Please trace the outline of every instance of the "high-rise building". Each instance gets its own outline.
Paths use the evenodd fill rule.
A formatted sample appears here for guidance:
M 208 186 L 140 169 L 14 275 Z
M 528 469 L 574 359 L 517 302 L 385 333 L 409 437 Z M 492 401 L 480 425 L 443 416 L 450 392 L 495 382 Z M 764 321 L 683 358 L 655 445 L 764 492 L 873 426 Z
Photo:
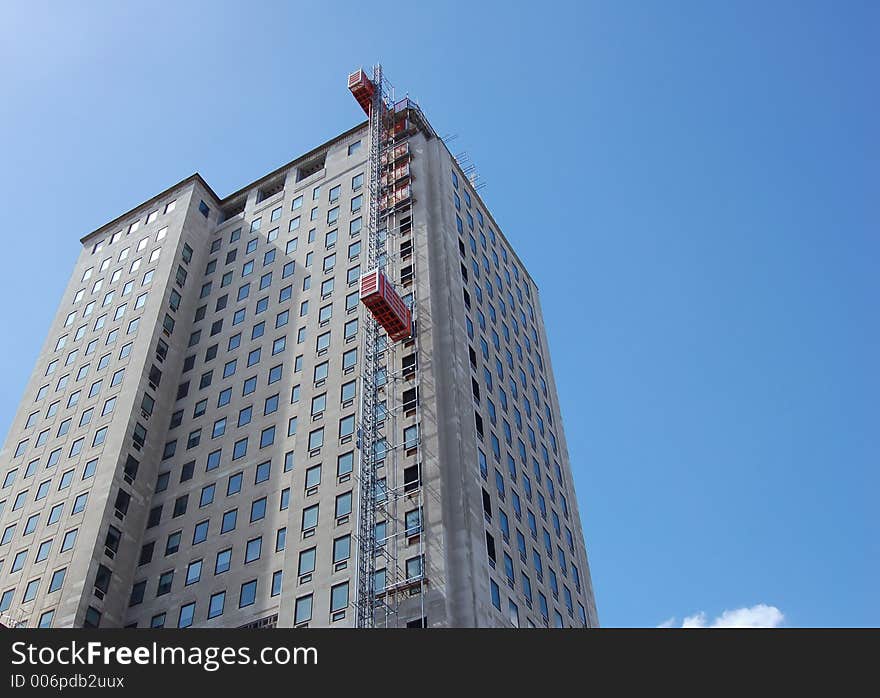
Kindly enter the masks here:
M 228 196 L 221 197 L 196 173 L 81 238 L 82 249 L 0 455 L 0 609 L 3 623 L 45 627 L 353 626 L 366 614 L 378 626 L 596 626 L 598 621 L 537 287 L 465 173 L 414 102 L 369 95 L 360 100 L 368 114 L 382 98 L 381 117 L 370 119 Z M 388 284 L 372 309 L 362 302 L 362 282 Z M 394 341 L 381 329 L 402 320 Z

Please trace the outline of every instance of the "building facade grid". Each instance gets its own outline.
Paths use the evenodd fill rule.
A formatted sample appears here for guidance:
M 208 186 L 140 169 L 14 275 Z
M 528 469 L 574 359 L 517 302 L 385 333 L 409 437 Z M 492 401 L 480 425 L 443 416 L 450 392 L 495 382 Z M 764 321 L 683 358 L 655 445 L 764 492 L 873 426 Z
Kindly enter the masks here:
M 223 200 L 196 174 L 88 236 L 0 456 L 0 609 L 5 623 L 46 627 L 351 626 L 354 620 L 359 374 L 362 313 L 358 295 L 366 204 L 366 128 L 362 124 Z M 425 575 L 424 599 L 404 599 L 394 625 L 588 627 L 599 624 L 536 286 L 463 172 L 440 139 L 420 132 L 410 139 L 413 199 L 384 237 L 387 270 L 407 303 L 419 305 L 419 346 L 382 344 L 389 360 L 377 416 L 395 429 L 379 444 L 398 483 L 417 477 L 425 491 L 423 509 L 404 505 L 400 514 L 407 537 L 399 563 L 406 578 Z M 424 555 L 407 555 L 407 546 L 423 535 Z M 417 363 L 421 378 L 417 392 L 407 381 Z M 383 590 L 387 573 L 378 563 L 376 589 Z M 420 403 L 420 423 L 406 405 Z M 382 540 L 385 522 L 377 522 L 377 539 Z

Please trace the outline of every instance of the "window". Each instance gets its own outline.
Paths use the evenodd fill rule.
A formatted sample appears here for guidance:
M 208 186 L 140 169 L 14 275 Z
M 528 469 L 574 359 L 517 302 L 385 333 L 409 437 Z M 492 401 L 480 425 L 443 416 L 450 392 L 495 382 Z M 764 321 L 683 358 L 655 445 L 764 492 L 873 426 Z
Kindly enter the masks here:
M 49 593 L 56 591 L 62 587 L 66 572 L 66 568 L 62 568 L 62 569 L 55 571 L 50 579 L 50 583 L 48 589 Z M 0 607 L 2 607 L 1 603 Z
M 343 516 L 350 515 L 352 510 L 352 493 L 349 491 L 336 497 L 335 515 L 337 519 Z
M 256 521 L 261 520 L 265 517 L 266 510 L 267 498 L 265 497 L 252 501 L 250 521 L 252 523 Z
M 282 365 L 278 365 L 269 369 L 268 378 L 268 384 L 271 384 L 281 379 L 282 375 Z
M 333 563 L 337 564 L 350 558 L 351 542 L 351 537 L 347 535 L 334 540 L 333 547 Z
M 347 581 L 331 587 L 330 596 L 330 610 L 332 614 L 343 610 L 348 606 L 348 590 L 349 585 Z
M 277 553 L 283 551 L 287 546 L 287 527 L 279 528 L 277 533 L 275 535 L 275 552 Z
M 500 591 L 498 585 L 495 581 L 490 579 L 490 592 L 492 604 L 497 610 L 501 611 L 502 609 L 500 595 Z
M 202 567 L 202 559 L 188 563 L 185 584 L 186 585 L 194 584 L 200 580 Z
M 247 607 L 255 603 L 257 584 L 257 580 L 255 579 L 241 585 L 239 605 L 239 608 Z
M 357 349 L 351 349 L 343 354 L 342 362 L 342 366 L 344 370 L 353 368 L 357 362 Z
M 209 606 L 207 618 L 210 619 L 221 616 L 223 614 L 225 602 L 225 590 L 211 595 L 209 602 Z
M 405 530 L 407 536 L 412 536 L 421 532 L 421 512 L 418 508 L 406 512 L 405 517 Z
M 229 476 L 227 484 L 227 497 L 236 494 L 241 491 L 243 474 L 240 472 Z
M 233 359 L 225 364 L 223 370 L 223 378 L 231 377 L 235 373 L 237 365 L 237 359 Z
M 416 556 L 406 560 L 405 565 L 406 579 L 409 580 L 419 579 L 422 575 L 422 563 L 423 561 L 421 556 Z
M 404 448 L 408 449 L 413 448 L 418 444 L 419 435 L 418 434 L 418 425 L 412 425 L 404 429 L 403 436 Z
M 12 511 L 16 511 L 24 506 L 28 494 L 28 490 L 25 490 L 18 493 L 12 507 Z M 40 490 L 38 490 L 38 495 L 43 492 L 42 496 L 39 496 L 34 499 L 40 499 L 45 497 L 48 492 L 50 481 L 46 481 L 41 484 Z
M 510 621 L 514 626 L 519 627 L 520 623 L 519 619 L 518 608 L 516 604 L 510 599 L 508 599 L 508 616 Z
M 9 543 L 13 536 L 15 530 L 16 524 L 11 524 L 5 528 L 2 538 L 0 538 L 0 545 L 4 545 Z
M 161 459 L 166 460 L 174 456 L 176 449 L 176 440 L 166 442 Z
M 209 471 L 218 468 L 220 463 L 221 450 L 217 450 L 210 453 L 207 458 L 206 471 Z
M 39 484 L 35 497 L 35 501 L 38 501 L 46 497 L 48 494 L 51 482 L 49 479 Z M 19 507 L 14 505 L 13 510 L 17 509 Z M 20 493 L 19 497 L 20 496 L 25 493 Z
M 245 556 L 245 564 L 258 560 L 260 558 L 261 554 L 262 537 L 258 537 L 248 541 L 246 545 Z
M 295 603 L 294 624 L 298 625 L 310 621 L 312 616 L 312 594 L 297 598 Z
M 307 490 L 319 486 L 321 479 L 321 464 L 311 467 L 306 470 L 305 487 Z
M 275 435 L 275 428 L 276 427 L 272 426 L 262 430 L 260 438 L 260 448 L 264 448 L 273 444 Z
M 226 388 L 219 393 L 217 403 L 218 408 L 229 404 L 231 399 L 232 389 L 230 388 Z M 200 416 L 204 413 L 204 409 L 207 403 L 206 400 L 197 404 L 197 409 L 201 404 L 201 409 L 197 414 L 194 410 L 194 417 Z
M 181 532 L 177 531 L 169 535 L 166 542 L 165 556 L 168 556 L 178 552 L 181 538 Z
M 40 579 L 32 579 L 27 585 L 24 590 L 24 595 L 21 600 L 25 603 L 29 601 L 33 601 L 35 596 L 37 595 L 37 590 L 40 586 Z M 104 569 L 108 569 L 105 566 Z
M 155 540 L 142 546 L 139 557 L 138 566 L 141 566 L 150 563 L 152 559 L 155 546 Z
M 356 381 L 351 381 L 342 385 L 341 390 L 340 400 L 344 403 L 354 398 L 356 394 Z
M 212 483 L 203 487 L 201 493 L 200 498 L 199 507 L 203 507 L 209 505 L 214 502 L 215 484 Z
M 281 594 L 282 588 L 283 570 L 279 570 L 274 572 L 272 577 L 271 594 L 273 597 Z
M 271 463 L 269 460 L 258 465 L 256 469 L 255 478 L 255 484 L 259 484 L 268 480 L 270 476 L 271 470 Z
M 215 564 L 215 575 L 221 574 L 229 570 L 231 565 L 232 548 L 228 548 L 217 553 Z
M 340 455 L 337 460 L 337 476 L 340 477 L 346 475 L 351 474 L 353 470 L 354 458 L 353 450 Z
M 178 628 L 184 628 L 192 626 L 195 609 L 195 602 L 192 602 L 185 605 L 180 608 L 178 624 Z
M 6 473 L 2 487 L 4 489 L 5 489 L 11 486 L 15 479 L 15 477 L 18 471 L 17 469 L 13 469 Z
M 34 514 L 28 518 L 24 531 L 23 536 L 26 536 L 32 533 L 35 529 L 39 518 L 39 514 Z
M 90 605 L 87 609 L 83 625 L 84 628 L 98 628 L 100 624 L 101 616 L 102 615 L 98 610 L 91 606 Z
M 315 528 L 317 526 L 319 510 L 318 505 L 314 505 L 303 510 L 302 517 L 302 532 Z
M 222 534 L 234 530 L 236 526 L 237 516 L 237 508 L 224 513 L 221 522 L 221 528 L 220 533 Z
M 342 418 L 339 422 L 339 437 L 340 439 L 353 435 L 355 428 L 355 417 L 353 414 Z
M 192 543 L 194 545 L 205 541 L 207 538 L 209 527 L 209 521 L 207 520 L 195 524 Z
M 161 574 L 158 582 L 156 596 L 158 597 L 169 593 L 172 588 L 174 571 L 172 570 Z
M 323 427 L 310 432 L 309 436 L 308 447 L 311 452 L 322 447 L 323 443 L 324 430 Z
M 321 395 L 316 396 L 312 399 L 311 406 L 311 412 L 312 418 L 322 414 L 326 407 L 326 393 L 322 393 Z
M 247 360 L 247 366 L 249 367 L 259 362 L 261 355 L 261 348 L 257 348 L 249 352 Z
M 298 576 L 302 576 L 314 572 L 315 568 L 316 552 L 316 548 L 313 547 L 309 549 L 301 551 L 299 555 Z
M 75 514 L 79 513 L 85 509 L 86 504 L 88 496 L 88 493 L 84 493 L 79 495 L 75 498 L 71 513 Z
M 62 474 L 61 480 L 60 480 L 58 488 L 59 491 L 65 489 L 70 486 L 73 478 L 74 472 L 73 468 Z
M 37 554 L 35 558 L 34 557 L 34 562 L 41 562 L 49 557 L 49 552 L 52 548 L 52 540 L 51 538 L 48 540 L 44 540 L 37 549 Z

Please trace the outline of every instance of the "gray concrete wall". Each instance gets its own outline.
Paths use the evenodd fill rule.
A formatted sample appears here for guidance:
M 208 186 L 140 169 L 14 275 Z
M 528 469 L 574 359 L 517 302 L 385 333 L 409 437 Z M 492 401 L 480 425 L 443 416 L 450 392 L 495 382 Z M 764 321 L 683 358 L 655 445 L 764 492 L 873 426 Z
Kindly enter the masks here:
M 130 441 L 130 426 L 158 313 L 163 303 L 164 286 L 173 262 L 191 185 L 144 205 L 123 221 L 92 236 L 82 250 L 0 458 L 6 469 L 19 468 L 18 477 L 0 496 L 11 505 L 3 507 L 0 530 L 16 523 L 16 536 L 0 550 L 0 582 L 0 590 L 17 587 L 12 610 L 34 625 L 44 611 L 54 610 L 53 626 L 81 624 L 97 566 L 95 549 L 103 544 L 106 530 L 126 441 Z M 33 446 L 19 458 L 14 457 L 15 445 L 23 438 L 36 439 L 36 434 L 49 427 L 51 436 L 42 447 Z M 27 562 L 20 572 L 11 572 L 12 558 L 24 545 L 28 546 Z M 40 579 L 39 592 L 31 602 L 23 603 L 23 588 L 31 579 Z M 76 545 L 69 551 L 60 551 L 62 536 L 72 529 L 78 529 Z M 66 568 L 63 587 L 53 592 L 47 591 L 54 571 Z M 34 513 L 41 515 L 35 532 L 22 537 L 24 521 Z M 71 510 L 75 497 L 87 492 L 88 501 L 84 511 L 74 515 Z M 36 561 L 36 547 L 51 539 L 51 552 L 46 560 Z M 34 490 L 51 477 L 49 496 L 35 502 Z M 11 501 L 23 490 L 28 490 L 27 503 L 18 511 L 12 511 Z M 56 504 L 64 505 L 60 521 L 48 525 L 47 516 Z M 83 468 L 91 459 L 98 459 L 94 477 L 83 480 Z M 81 454 L 70 458 L 69 447 L 79 438 L 86 439 Z M 92 447 L 95 432 L 106 425 L 108 429 L 103 445 Z M 28 462 L 40 459 L 33 477 L 24 479 L 23 472 Z M 40 386 L 50 383 L 48 397 L 35 403 L 33 398 Z M 62 474 L 74 469 L 71 486 L 59 491 Z M 63 449 L 57 466 L 46 468 L 50 452 Z M 71 417 L 71 429 L 65 436 L 56 436 L 60 423 Z M 88 398 L 89 387 L 98 379 L 104 380 L 99 394 Z M 73 408 L 65 407 L 71 394 L 81 390 L 80 402 Z M 115 387 L 110 385 L 112 375 L 122 368 L 125 372 L 122 382 Z M 66 389 L 54 391 L 59 376 L 71 375 Z M 78 382 L 73 379 L 80 367 L 89 364 L 89 375 Z M 28 414 L 39 408 L 37 424 L 25 429 Z M 113 413 L 101 415 L 106 400 L 116 397 Z M 90 424 L 79 426 L 82 412 L 94 409 Z M 47 365 L 57 358 L 60 365 L 49 378 L 45 376 Z M 46 418 L 47 405 L 59 401 L 57 415 Z M 76 348 L 79 356 L 68 366 L 62 367 L 66 356 Z M 136 300 L 144 291 L 148 293 L 144 307 L 135 309 Z M 56 352 L 57 338 L 67 334 L 68 344 Z M 95 330 L 95 320 L 106 312 L 107 317 L 102 329 Z M 87 330 L 81 340 L 75 340 L 75 331 L 84 324 Z M 75 322 L 64 328 L 68 312 L 77 312 Z M 129 322 L 140 317 L 137 330 L 128 335 Z M 120 349 L 131 342 L 129 356 L 120 359 Z M 123 303 L 127 306 L 123 317 L 114 320 L 116 311 Z M 151 283 L 143 284 L 144 273 L 155 269 Z M 164 209 L 171 200 L 177 201 L 174 210 L 166 215 Z M 101 305 L 110 290 L 115 296 L 105 307 Z M 94 300 L 94 310 L 84 318 L 85 307 Z M 119 338 L 108 346 L 107 340 L 115 329 Z M 92 340 L 97 340 L 94 351 L 87 355 L 86 348 Z M 107 354 L 109 363 L 99 370 L 99 360 Z M 133 288 L 127 296 L 122 294 L 129 280 Z M 137 258 L 142 260 L 136 272 L 130 269 Z M 111 260 L 105 272 L 99 269 L 104 260 Z M 165 229 L 165 239 L 157 241 L 158 231 Z M 154 211 L 159 212 L 148 225 L 147 216 Z M 92 268 L 91 277 L 83 281 L 85 270 Z M 103 284 L 97 292 L 92 291 L 99 278 Z M 80 290 L 84 290 L 82 300 L 73 301 Z M 149 261 L 157 249 L 158 259 Z M 111 281 L 118 269 L 119 280 Z M 129 253 L 120 261 L 124 249 Z

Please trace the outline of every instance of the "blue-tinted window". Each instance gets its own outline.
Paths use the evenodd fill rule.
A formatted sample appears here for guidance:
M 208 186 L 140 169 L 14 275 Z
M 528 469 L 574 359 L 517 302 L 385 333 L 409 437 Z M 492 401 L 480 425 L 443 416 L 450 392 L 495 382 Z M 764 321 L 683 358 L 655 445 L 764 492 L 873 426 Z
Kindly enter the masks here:
M 242 608 L 253 604 L 255 600 L 257 585 L 257 579 L 242 584 L 240 594 L 239 607 Z
M 232 551 L 230 548 L 217 553 L 215 568 L 215 575 L 223 573 L 230 569 Z

